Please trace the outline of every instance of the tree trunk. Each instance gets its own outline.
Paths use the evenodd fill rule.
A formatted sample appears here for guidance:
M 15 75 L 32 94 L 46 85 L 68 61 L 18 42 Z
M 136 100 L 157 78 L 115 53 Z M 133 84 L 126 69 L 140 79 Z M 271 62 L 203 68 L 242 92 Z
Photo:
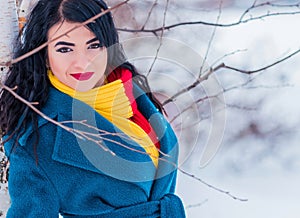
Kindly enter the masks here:
M 13 43 L 19 31 L 18 26 L 18 20 L 16 2 L 15 0 L 1 0 L 0 3 L 0 59 L 0 63 L 4 63 L 12 59 L 12 55 Z M 6 212 L 10 204 L 10 201 L 7 188 L 7 183 L 0 183 L 0 217 L 5 217 Z M 0 66 L 0 80 L 7 73 L 8 67 L 6 66 Z M 0 160 L 2 165 L 5 158 L 3 151 L 2 152 L 0 148 Z M 0 172 L 1 174 L 4 172 Z
M 9 61 L 12 57 L 12 53 L 13 43 L 18 33 L 18 20 L 16 4 L 15 0 L 7 0 L 5 1 L 1 1 L 0 4 L 0 58 L 0 62 L 5 62 Z M 3 75 L 4 76 L 7 71 L 7 67 L 3 66 L 0 66 L 1 68 L 1 79 Z

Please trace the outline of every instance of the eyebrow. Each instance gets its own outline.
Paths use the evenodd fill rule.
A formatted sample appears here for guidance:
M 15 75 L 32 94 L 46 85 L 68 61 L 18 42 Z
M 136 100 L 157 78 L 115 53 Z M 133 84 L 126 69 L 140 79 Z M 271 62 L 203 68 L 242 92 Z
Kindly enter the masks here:
M 56 43 L 55 46 L 55 47 L 59 45 L 64 45 L 71 46 L 75 46 L 75 44 L 73 43 L 62 41 L 60 41 Z
M 55 47 L 59 45 L 74 46 L 76 45 L 73 43 L 62 41 L 60 41 L 56 43 L 55 46 Z M 89 44 L 93 42 L 98 41 L 98 37 L 97 39 L 96 37 L 86 42 L 86 44 Z
M 86 44 L 89 44 L 96 41 L 99 41 L 97 37 L 94 38 L 86 42 Z

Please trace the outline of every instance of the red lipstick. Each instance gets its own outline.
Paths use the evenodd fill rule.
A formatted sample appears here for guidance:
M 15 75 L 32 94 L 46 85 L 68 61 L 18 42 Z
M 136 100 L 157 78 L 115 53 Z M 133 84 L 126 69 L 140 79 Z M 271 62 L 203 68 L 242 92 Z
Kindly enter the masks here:
M 71 76 L 80 81 L 84 81 L 90 79 L 94 73 L 95 72 L 86 72 L 84 73 L 80 73 L 70 74 Z

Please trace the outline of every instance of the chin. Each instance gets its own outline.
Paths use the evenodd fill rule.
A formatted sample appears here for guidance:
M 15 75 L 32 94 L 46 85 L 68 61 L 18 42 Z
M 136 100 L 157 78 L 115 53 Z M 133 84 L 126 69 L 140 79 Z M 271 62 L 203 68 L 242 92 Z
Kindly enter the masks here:
M 92 87 L 76 87 L 75 90 L 81 92 L 86 92 L 91 90 L 92 89 L 94 88 Z
M 94 85 L 90 85 L 89 83 L 88 85 L 82 84 L 78 85 L 80 84 L 76 85 L 78 86 L 72 87 L 75 91 L 84 92 L 88 91 L 94 88 Z

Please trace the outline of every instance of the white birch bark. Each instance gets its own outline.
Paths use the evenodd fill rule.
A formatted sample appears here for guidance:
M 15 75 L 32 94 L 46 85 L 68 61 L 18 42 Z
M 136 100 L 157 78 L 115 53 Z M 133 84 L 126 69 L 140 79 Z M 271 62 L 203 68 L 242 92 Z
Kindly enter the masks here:
M 21 27 L 23 26 L 26 21 L 27 16 L 30 12 L 33 7 L 38 1 L 39 0 L 22 0 L 19 4 L 18 15 L 19 19 L 19 23 Z
M 0 3 L 0 63 L 4 63 L 12 59 L 12 55 L 13 43 L 19 31 L 18 26 L 18 20 L 16 2 L 15 0 L 1 0 Z M 5 215 L 10 203 L 7 187 L 7 183 L 2 185 L 0 182 L 0 217 L 5 217 Z M 6 74 L 8 67 L 4 66 L 0 66 L 0 79 Z M 0 151 L 0 162 L 4 158 L 4 154 Z
M 18 20 L 16 4 L 15 0 L 3 0 L 1 1 L 0 2 L 0 62 L 3 63 L 8 61 L 11 60 L 12 56 L 12 48 L 14 40 L 18 33 Z M 3 75 L 4 76 L 7 71 L 7 67 L 3 66 L 0 66 L 1 68 L 1 79 Z

